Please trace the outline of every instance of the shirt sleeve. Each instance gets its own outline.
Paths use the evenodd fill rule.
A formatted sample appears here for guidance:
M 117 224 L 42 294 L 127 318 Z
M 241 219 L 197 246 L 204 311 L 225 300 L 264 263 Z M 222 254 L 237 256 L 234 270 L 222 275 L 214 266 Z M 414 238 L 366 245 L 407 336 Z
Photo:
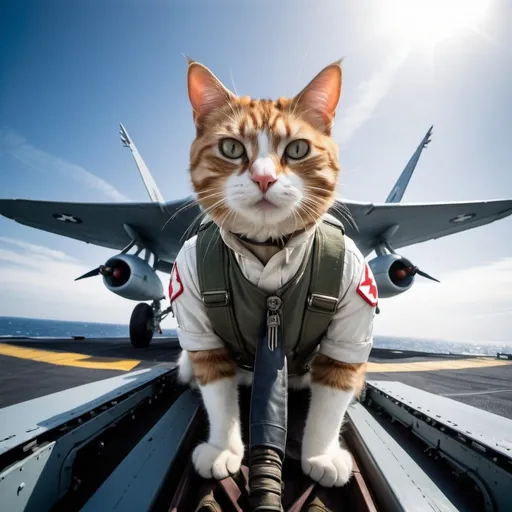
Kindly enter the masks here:
M 373 324 L 377 299 L 377 287 L 372 273 L 362 254 L 351 239 L 346 236 L 344 269 L 338 308 L 320 345 L 319 352 L 337 361 L 349 363 L 361 363 L 367 361 L 373 344 Z
M 169 293 L 172 309 L 178 325 L 177 330 L 178 337 L 181 348 L 188 351 L 194 351 L 218 349 L 224 346 L 223 342 L 214 332 L 205 307 L 202 300 L 199 288 L 196 266 L 196 236 L 185 243 L 177 256 L 170 276 Z

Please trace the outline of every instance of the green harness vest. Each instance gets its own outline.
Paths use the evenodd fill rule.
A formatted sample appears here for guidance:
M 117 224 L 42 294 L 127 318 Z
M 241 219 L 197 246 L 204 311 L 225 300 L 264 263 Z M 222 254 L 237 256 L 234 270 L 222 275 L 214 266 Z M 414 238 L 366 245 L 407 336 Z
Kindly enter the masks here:
M 215 223 L 209 222 L 199 228 L 196 247 L 197 253 L 197 267 L 200 292 L 214 331 L 223 340 L 228 351 L 241 368 L 252 369 L 258 340 L 265 334 L 265 328 L 271 330 L 271 323 L 281 323 L 289 374 L 303 374 L 309 370 L 308 364 L 326 331 L 337 307 L 344 264 L 345 245 L 343 227 L 324 219 L 316 230 L 311 248 L 294 277 L 281 288 L 270 294 L 254 285 L 243 275 L 232 250 L 225 245 Z M 281 299 L 278 314 L 273 306 Z

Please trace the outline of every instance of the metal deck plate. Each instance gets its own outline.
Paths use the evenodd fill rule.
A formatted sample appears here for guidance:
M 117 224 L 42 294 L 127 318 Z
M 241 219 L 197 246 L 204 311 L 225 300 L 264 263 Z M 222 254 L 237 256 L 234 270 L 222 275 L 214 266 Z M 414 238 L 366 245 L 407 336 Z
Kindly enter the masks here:
M 386 509 L 391 510 L 436 512 L 453 512 L 457 510 L 432 480 L 392 437 L 387 433 L 361 404 L 354 402 L 348 407 L 347 414 L 353 435 L 360 439 L 357 443 L 362 471 L 366 479 L 371 482 L 373 490 L 377 493 L 381 501 L 386 504 Z
M 122 375 L 69 389 L 0 409 L 0 454 L 1 454 L 73 419 L 104 403 L 135 389 L 168 372 L 167 368 L 152 368 L 132 372 Z
M 85 505 L 80 512 L 114 511 L 133 512 L 149 511 L 158 494 L 176 454 L 201 402 L 198 394 L 188 390 L 179 397 L 169 410 L 135 447 Z
M 377 381 L 368 381 L 369 385 L 396 400 L 444 425 L 466 437 L 470 437 L 479 443 L 500 453 L 508 458 L 512 458 L 512 420 L 503 417 L 448 398 L 432 394 L 399 382 Z

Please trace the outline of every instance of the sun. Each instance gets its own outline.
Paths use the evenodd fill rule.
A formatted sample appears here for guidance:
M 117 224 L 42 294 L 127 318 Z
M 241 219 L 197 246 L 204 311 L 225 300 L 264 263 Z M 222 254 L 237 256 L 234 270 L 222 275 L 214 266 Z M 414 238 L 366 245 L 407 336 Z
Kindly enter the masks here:
M 397 36 L 402 37 L 409 42 L 416 42 L 434 46 L 438 43 L 464 30 L 469 29 L 477 32 L 489 5 L 489 0 L 389 0 L 384 3 L 384 15 L 386 19 L 385 26 Z

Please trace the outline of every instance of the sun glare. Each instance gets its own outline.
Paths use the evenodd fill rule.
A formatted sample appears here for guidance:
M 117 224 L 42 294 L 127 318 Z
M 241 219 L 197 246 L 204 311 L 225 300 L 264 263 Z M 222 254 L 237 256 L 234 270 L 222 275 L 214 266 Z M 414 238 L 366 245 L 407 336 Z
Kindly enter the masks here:
M 393 0 L 385 3 L 385 16 L 387 20 L 386 26 L 397 35 L 403 37 L 411 42 L 418 42 L 433 46 L 443 40 L 450 37 L 463 30 L 470 29 L 477 31 L 489 4 L 489 0 Z

